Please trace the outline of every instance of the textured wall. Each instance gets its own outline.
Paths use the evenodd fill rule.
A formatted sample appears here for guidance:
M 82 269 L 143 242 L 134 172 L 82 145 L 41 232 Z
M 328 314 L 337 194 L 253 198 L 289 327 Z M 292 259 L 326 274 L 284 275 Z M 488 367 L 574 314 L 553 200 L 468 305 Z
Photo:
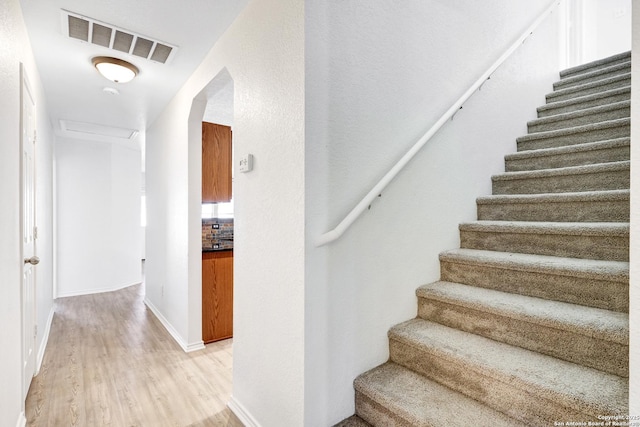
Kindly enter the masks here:
M 581 62 L 585 63 L 626 51 L 631 50 L 631 38 L 632 0 L 579 0 L 584 14 L 584 18 L 581 47 Z M 572 0 L 575 4 L 577 0 Z
M 18 0 L 0 1 L 0 38 L 2 46 L 0 53 L 0 197 L 2 201 L 0 208 L 0 322 L 3 326 L 0 331 L 0 385 L 0 426 L 15 426 L 22 417 L 23 404 L 21 386 L 22 365 L 21 360 L 21 299 L 20 292 L 22 259 L 20 251 L 20 97 L 21 86 L 20 63 L 24 63 L 31 87 L 35 94 L 38 140 L 36 155 L 37 177 L 37 224 L 39 228 L 39 236 L 36 249 L 41 262 L 37 269 L 37 321 L 39 332 L 36 351 L 41 352 L 46 326 L 53 306 L 52 293 L 53 272 L 52 226 L 51 131 L 46 108 L 46 102 L 40 80 L 31 51 Z
M 110 291 L 141 282 L 141 263 L 140 202 L 141 196 L 140 151 L 124 147 L 113 143 L 68 139 L 57 139 L 56 147 L 57 225 L 58 229 L 57 248 L 57 297 L 68 296 Z
M 201 190 L 200 185 L 201 137 L 197 131 L 207 102 L 193 99 L 224 69 L 233 80 L 234 106 L 234 150 L 237 158 L 250 152 L 255 157 L 254 171 L 247 174 L 236 173 L 234 183 L 234 367 L 232 408 L 245 414 L 245 422 L 268 426 L 303 426 L 304 221 L 304 111 L 303 2 L 298 0 L 262 0 L 251 2 L 222 37 L 147 133 L 147 197 L 149 213 L 147 231 L 147 297 L 190 345 L 201 338 L 200 314 L 201 288 Z
M 21 280 L 20 255 L 20 195 L 19 191 L 20 175 L 19 163 L 20 155 L 20 108 L 20 73 L 19 62 L 23 60 L 21 50 L 27 46 L 18 0 L 1 3 L 0 8 L 0 38 L 4 46 L 0 53 L 0 107 L 2 122 L 0 129 L 1 140 L 0 147 L 0 162 L 2 173 L 0 181 L 0 193 L 3 203 L 0 213 L 0 296 L 0 320 L 2 325 L 14 325 L 0 329 L 0 341 L 4 349 L 0 354 L 0 383 L 4 384 L 0 389 L 0 425 L 15 426 L 23 406 L 21 400 L 21 345 L 20 286 Z
M 365 2 L 334 1 L 306 3 L 306 217 L 307 225 L 305 333 L 305 426 L 328 426 L 353 413 L 353 380 L 358 374 L 388 359 L 387 329 L 392 325 L 416 316 L 415 288 L 439 277 L 438 252 L 458 246 L 458 222 L 475 218 L 475 197 L 490 194 L 490 174 L 502 172 L 504 154 L 515 150 L 515 137 L 526 133 L 526 121 L 535 117 L 535 107 L 542 104 L 559 69 L 557 12 L 536 32 L 428 144 L 339 241 L 318 249 L 313 244 L 318 235 L 333 228 L 429 127 L 441 116 L 551 2 L 545 0 L 526 2 L 457 0 L 453 1 Z

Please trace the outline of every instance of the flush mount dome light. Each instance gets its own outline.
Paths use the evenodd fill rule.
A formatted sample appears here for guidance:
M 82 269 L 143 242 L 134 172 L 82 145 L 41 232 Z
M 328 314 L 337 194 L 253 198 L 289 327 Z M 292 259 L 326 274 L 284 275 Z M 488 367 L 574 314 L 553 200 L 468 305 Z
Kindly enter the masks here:
M 138 68 L 126 61 L 117 58 L 100 56 L 93 58 L 92 63 L 101 74 L 106 78 L 117 83 L 125 83 L 131 81 L 138 73 Z

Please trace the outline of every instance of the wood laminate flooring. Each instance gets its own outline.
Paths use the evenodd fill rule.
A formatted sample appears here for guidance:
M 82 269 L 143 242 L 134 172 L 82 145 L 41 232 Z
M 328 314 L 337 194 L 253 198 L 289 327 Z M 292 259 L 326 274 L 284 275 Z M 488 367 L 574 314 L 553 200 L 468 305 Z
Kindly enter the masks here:
M 143 303 L 144 285 L 137 285 L 115 292 L 66 298 L 57 301 L 49 339 L 41 370 L 33 380 L 26 402 L 27 426 L 111 426 L 115 427 L 144 426 L 159 426 L 193 427 L 218 426 L 241 427 L 241 423 L 226 406 L 231 390 L 232 341 L 227 340 L 207 345 L 206 349 L 186 354 Z

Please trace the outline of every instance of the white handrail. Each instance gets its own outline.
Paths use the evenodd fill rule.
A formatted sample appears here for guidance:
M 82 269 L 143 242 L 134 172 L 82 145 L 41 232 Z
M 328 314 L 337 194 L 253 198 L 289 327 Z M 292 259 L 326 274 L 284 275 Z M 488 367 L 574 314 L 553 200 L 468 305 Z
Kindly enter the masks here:
M 382 178 L 335 228 L 321 235 L 316 243 L 318 247 L 337 240 L 371 204 L 382 191 L 433 136 L 463 105 L 495 71 L 533 32 L 538 26 L 563 0 L 554 0 L 545 10 L 509 48 L 441 117 L 412 147 Z

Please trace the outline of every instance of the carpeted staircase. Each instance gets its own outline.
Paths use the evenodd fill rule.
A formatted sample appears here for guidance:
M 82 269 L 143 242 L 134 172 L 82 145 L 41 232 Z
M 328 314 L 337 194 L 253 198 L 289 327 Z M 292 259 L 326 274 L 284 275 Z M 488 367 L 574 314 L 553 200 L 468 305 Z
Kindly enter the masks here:
M 389 332 L 390 361 L 359 376 L 354 383 L 356 394 L 356 414 L 338 426 L 551 426 L 569 422 L 603 421 L 601 417 L 628 413 L 628 289 L 630 146 L 630 52 L 563 71 L 545 105 L 537 109 L 539 118 L 528 123 L 528 134 L 517 139 L 518 152 L 505 157 L 506 172 L 492 177 L 493 195 L 477 199 L 478 221 L 460 224 L 460 248 L 440 254 L 441 280 L 418 288 L 418 317 L 393 327 Z

